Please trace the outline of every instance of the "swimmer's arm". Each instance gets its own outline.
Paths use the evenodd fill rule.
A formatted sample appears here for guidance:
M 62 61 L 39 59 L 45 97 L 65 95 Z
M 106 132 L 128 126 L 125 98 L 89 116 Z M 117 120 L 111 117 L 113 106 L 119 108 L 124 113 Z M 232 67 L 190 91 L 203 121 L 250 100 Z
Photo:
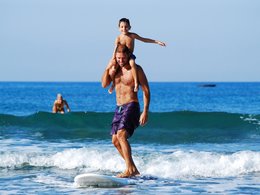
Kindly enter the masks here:
M 66 100 L 64 100 L 64 104 L 65 104 L 68 112 L 70 112 L 70 108 Z
M 135 33 L 132 33 L 132 36 L 133 38 L 146 43 L 151 43 L 158 44 L 162 46 L 166 46 L 166 44 L 165 43 L 161 41 L 148 38 L 146 38 L 142 37 Z
M 53 113 L 57 113 L 56 103 L 56 99 L 53 105 L 52 111 Z
M 140 125 L 145 125 L 147 123 L 148 119 L 148 114 L 150 102 L 150 91 L 148 82 L 145 74 L 140 66 L 138 66 L 138 75 L 139 83 L 142 89 L 143 93 L 143 98 L 144 106 L 142 114 L 141 114 L 139 122 L 140 122 Z

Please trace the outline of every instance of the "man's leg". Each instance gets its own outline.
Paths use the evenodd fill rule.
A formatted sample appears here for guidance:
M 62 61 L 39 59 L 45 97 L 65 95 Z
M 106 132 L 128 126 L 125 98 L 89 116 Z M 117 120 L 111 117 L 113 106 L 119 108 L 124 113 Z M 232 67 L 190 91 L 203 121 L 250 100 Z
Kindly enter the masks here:
M 123 174 L 119 174 L 118 177 L 129 177 L 133 176 L 138 175 L 140 174 L 136 167 L 132 158 L 131 152 L 131 148 L 129 143 L 127 139 L 128 137 L 127 131 L 124 129 L 118 131 L 116 137 L 117 135 L 117 142 L 118 140 L 120 147 L 120 151 L 122 152 L 119 152 L 123 157 L 125 161 L 126 165 L 126 170 Z
M 118 135 L 114 134 L 112 136 L 112 142 L 113 144 L 116 148 L 124 160 L 123 152 L 122 154 L 122 149 L 119 142 L 117 138 L 117 136 Z

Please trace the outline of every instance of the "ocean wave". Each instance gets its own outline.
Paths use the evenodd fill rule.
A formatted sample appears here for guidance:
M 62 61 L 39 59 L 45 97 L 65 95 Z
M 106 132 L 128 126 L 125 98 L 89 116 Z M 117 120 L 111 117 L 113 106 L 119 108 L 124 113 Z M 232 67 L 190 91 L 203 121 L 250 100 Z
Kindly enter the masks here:
M 260 138 L 260 115 L 241 114 L 217 112 L 201 112 L 182 111 L 178 112 L 151 113 L 149 115 L 149 120 L 146 126 L 138 128 L 134 136 L 136 142 L 166 144 L 195 143 L 216 143 L 235 142 L 243 139 L 247 139 L 251 138 L 258 139 Z M 109 134 L 113 113 L 81 112 L 70 113 L 62 115 L 42 112 L 27 116 L 19 116 L 0 114 L 0 136 L 20 135 L 24 137 L 34 135 L 35 138 L 39 137 L 42 139 L 83 139 L 87 138 L 96 139 L 110 139 Z
M 176 150 L 166 154 L 156 151 L 152 153 L 146 154 L 137 153 L 139 154 L 133 156 L 137 166 L 143 175 L 148 175 L 163 178 L 171 178 L 175 179 L 180 178 L 203 177 L 229 177 L 243 175 L 253 173 L 260 172 L 260 152 L 252 151 L 241 151 L 233 153 L 218 153 L 214 152 L 192 151 Z M 82 172 L 91 172 L 110 173 L 112 174 L 124 170 L 124 163 L 120 156 L 116 152 L 114 148 L 103 149 L 105 148 L 95 148 L 87 148 L 67 149 L 63 151 L 52 154 L 47 153 L 17 152 L 4 152 L 0 153 L 0 169 L 28 169 L 28 167 L 35 168 L 55 168 L 67 170 L 79 170 Z

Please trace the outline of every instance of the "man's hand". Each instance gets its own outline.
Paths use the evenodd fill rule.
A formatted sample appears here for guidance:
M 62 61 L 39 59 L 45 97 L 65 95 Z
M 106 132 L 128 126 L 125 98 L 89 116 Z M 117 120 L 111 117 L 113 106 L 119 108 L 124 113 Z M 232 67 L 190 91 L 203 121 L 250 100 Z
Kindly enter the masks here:
M 139 122 L 140 125 L 143 126 L 147 123 L 148 119 L 148 113 L 147 112 L 143 112 L 140 117 Z
M 110 77 L 113 79 L 115 75 L 117 68 L 116 67 L 117 63 L 116 65 L 116 60 L 115 59 L 111 59 L 106 68 L 107 71 L 108 69 Z

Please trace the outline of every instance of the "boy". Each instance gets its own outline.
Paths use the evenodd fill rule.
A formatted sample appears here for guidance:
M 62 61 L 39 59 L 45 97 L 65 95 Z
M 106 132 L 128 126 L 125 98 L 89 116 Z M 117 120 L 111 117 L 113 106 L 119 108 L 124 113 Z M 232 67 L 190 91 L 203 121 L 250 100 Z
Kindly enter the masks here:
M 125 18 L 123 18 L 119 20 L 119 31 L 122 33 L 116 38 L 115 43 L 115 47 L 116 48 L 118 44 L 125 45 L 128 47 L 131 52 L 129 63 L 132 69 L 133 76 L 135 85 L 134 86 L 134 92 L 138 92 L 138 82 L 136 66 L 135 61 L 136 58 L 134 54 L 133 55 L 134 50 L 134 46 L 135 40 L 136 39 L 143 42 L 149 43 L 153 43 L 158 44 L 162 46 L 166 46 L 166 44 L 165 43 L 160 41 L 147 38 L 144 38 L 135 33 L 128 31 L 132 28 L 131 27 L 129 19 Z M 113 54 L 113 55 L 112 59 L 110 63 L 114 64 L 114 69 L 117 69 L 115 59 L 115 48 Z M 114 88 L 114 81 L 113 83 L 110 89 L 109 88 L 109 93 L 113 93 L 112 92 Z M 114 79 L 113 77 L 112 80 Z

